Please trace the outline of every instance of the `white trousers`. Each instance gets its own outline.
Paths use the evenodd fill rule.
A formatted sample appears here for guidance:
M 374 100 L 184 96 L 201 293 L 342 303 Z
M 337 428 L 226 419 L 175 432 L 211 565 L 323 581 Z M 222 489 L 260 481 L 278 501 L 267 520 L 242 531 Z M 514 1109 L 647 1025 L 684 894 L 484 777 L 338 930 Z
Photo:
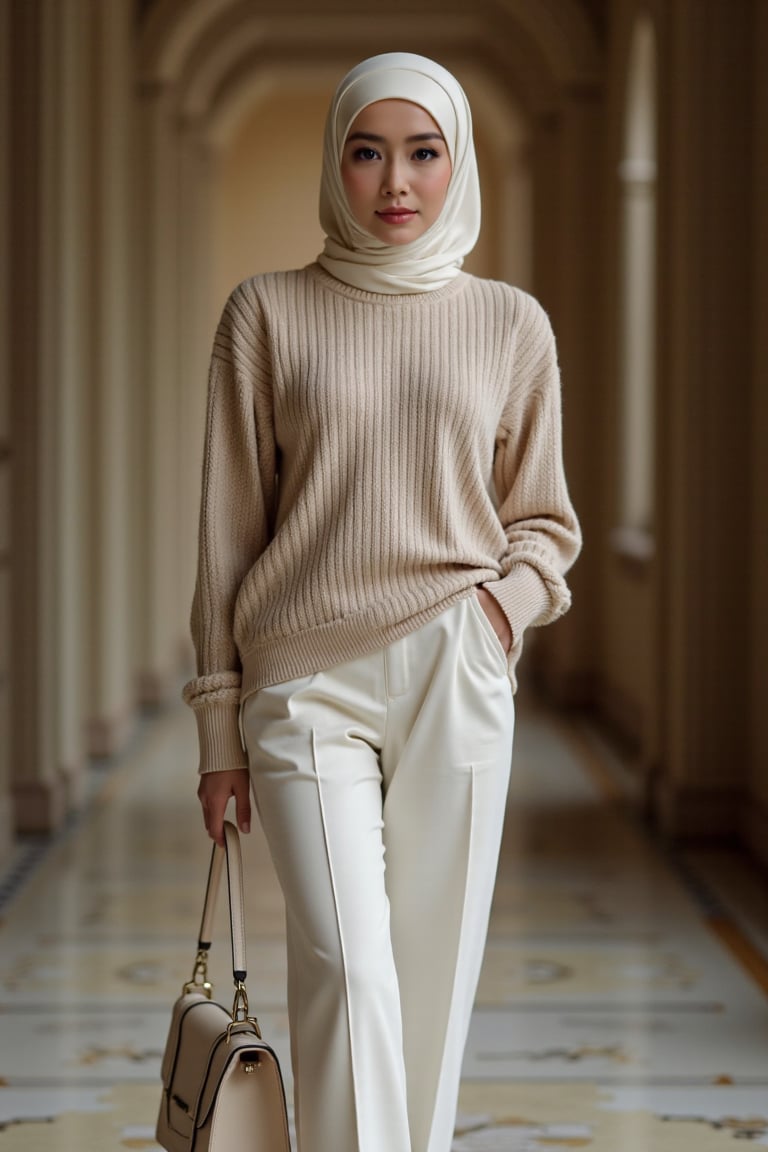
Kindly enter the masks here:
M 463 1054 L 483 954 L 498 857 L 512 749 L 514 710 L 505 654 L 475 595 L 469 596 L 414 633 L 383 650 L 307 677 L 263 689 L 244 702 L 243 725 L 256 803 L 285 898 L 288 946 L 288 999 L 299 1152 L 450 1152 Z

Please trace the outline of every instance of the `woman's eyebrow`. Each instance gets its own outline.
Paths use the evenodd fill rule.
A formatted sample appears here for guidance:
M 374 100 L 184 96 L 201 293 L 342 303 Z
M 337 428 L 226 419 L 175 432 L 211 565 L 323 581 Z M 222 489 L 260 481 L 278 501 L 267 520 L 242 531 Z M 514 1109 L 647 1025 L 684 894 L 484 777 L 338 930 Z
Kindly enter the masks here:
M 366 140 L 378 143 L 386 143 L 386 138 L 377 134 L 361 131 L 350 134 L 347 138 L 347 142 L 357 140 Z M 410 136 L 406 138 L 406 142 L 420 142 L 432 140 L 444 141 L 441 133 L 424 133 Z

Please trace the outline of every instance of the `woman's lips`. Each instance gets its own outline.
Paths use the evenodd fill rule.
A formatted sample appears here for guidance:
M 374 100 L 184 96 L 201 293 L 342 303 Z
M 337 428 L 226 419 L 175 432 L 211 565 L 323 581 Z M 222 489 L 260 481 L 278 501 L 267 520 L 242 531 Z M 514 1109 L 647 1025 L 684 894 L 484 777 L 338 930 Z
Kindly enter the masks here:
M 415 211 L 404 208 L 393 208 L 385 210 L 379 211 L 375 214 L 387 223 L 396 224 L 400 224 L 408 222 L 412 217 L 416 215 Z

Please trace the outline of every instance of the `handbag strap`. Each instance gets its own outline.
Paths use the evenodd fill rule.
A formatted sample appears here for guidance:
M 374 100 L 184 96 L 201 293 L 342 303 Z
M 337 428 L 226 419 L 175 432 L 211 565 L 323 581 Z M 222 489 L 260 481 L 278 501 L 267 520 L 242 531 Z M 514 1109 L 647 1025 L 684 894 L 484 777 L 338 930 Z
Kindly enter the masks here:
M 207 979 L 207 967 L 208 953 L 211 947 L 213 922 L 224 862 L 226 866 L 229 901 L 232 966 L 236 992 L 232 1016 L 235 1020 L 242 1014 L 248 1017 L 248 1006 L 245 983 L 247 973 L 242 860 L 240 841 L 237 829 L 231 821 L 224 821 L 225 847 L 214 844 L 211 857 L 198 943 L 198 949 L 192 979 L 185 987 L 185 991 L 202 991 L 210 997 L 212 987 Z
M 240 841 L 237 829 L 233 823 L 227 820 L 224 824 L 225 847 L 214 844 L 212 853 L 199 936 L 198 949 L 207 952 L 211 949 L 213 922 L 224 860 L 226 864 L 229 901 L 233 977 L 236 982 L 245 981 L 247 973 L 242 860 Z

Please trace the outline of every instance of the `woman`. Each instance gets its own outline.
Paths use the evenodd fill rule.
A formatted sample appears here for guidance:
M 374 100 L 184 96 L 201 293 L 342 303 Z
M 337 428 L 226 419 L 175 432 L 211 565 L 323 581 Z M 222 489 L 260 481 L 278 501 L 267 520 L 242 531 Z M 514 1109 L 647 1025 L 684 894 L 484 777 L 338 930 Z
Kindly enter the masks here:
M 192 621 L 199 675 L 184 690 L 198 720 L 201 754 L 199 794 L 209 835 L 221 843 L 224 808 L 232 796 L 241 830 L 249 829 L 249 779 L 285 897 L 288 941 L 289 1006 L 300 1152 L 449 1152 L 454 1124 L 463 1050 L 482 958 L 499 849 L 512 746 L 514 673 L 526 627 L 556 619 L 570 603 L 563 577 L 581 543 L 562 470 L 558 368 L 552 332 L 542 308 L 524 292 L 460 272 L 479 231 L 480 201 L 469 108 L 459 83 L 439 65 L 417 55 L 392 53 L 364 61 L 341 82 L 327 118 L 320 204 L 326 243 L 318 262 L 302 270 L 258 276 L 234 289 L 217 330 L 210 375 L 198 576 Z

